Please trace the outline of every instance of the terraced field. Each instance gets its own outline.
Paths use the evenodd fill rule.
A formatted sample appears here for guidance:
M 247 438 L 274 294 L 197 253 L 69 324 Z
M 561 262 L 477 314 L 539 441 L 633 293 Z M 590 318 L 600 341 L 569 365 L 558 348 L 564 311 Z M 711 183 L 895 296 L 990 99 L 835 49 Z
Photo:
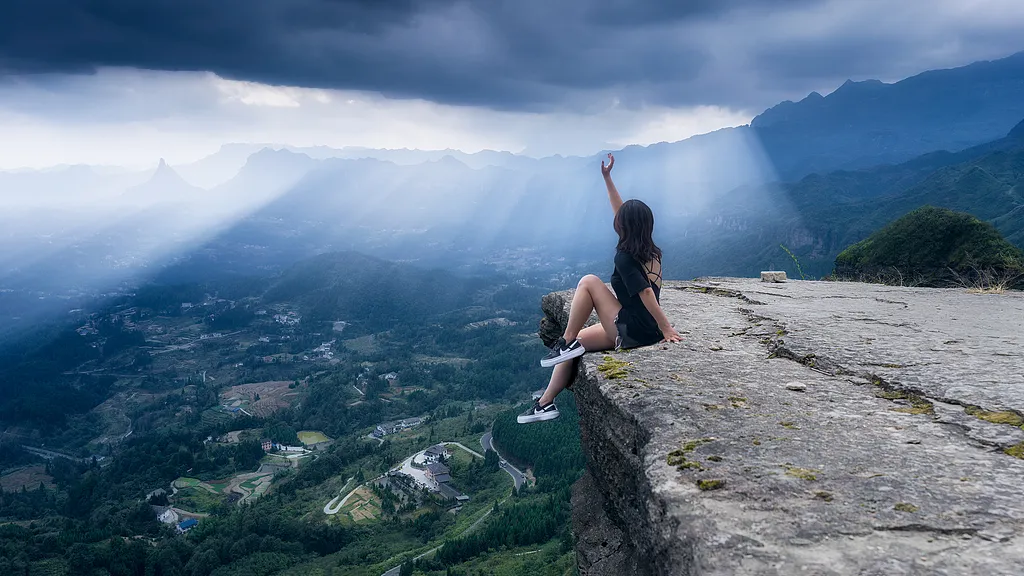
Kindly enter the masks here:
M 327 442 L 332 440 L 322 432 L 318 431 L 299 431 L 297 435 L 301 443 L 307 446 L 323 442 Z
M 353 522 L 358 523 L 372 522 L 381 516 L 381 500 L 366 487 L 361 487 L 356 489 L 348 499 L 345 505 L 341 508 L 340 513 Z

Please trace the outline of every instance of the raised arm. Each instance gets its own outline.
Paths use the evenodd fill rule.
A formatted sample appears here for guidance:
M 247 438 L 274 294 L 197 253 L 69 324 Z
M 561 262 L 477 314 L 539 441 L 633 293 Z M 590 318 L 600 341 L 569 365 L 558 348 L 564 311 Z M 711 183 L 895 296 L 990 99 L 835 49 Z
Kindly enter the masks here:
M 616 213 L 623 203 L 620 195 L 611 178 L 611 171 L 614 164 L 614 156 L 610 153 L 607 155 L 609 160 L 607 165 L 602 161 L 601 169 L 605 182 L 610 203 L 613 209 L 613 213 Z

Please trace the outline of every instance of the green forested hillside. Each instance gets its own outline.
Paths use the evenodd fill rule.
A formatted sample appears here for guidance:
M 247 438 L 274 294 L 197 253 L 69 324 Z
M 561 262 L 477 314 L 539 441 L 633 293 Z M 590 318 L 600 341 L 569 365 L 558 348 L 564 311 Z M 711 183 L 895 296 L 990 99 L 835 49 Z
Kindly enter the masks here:
M 956 153 L 933 153 L 899 165 L 807 176 L 799 182 L 737 189 L 731 207 L 702 215 L 701 222 L 682 237 L 666 231 L 666 271 L 680 278 L 707 273 L 748 276 L 772 267 L 800 277 L 794 263 L 781 246 L 790 249 L 799 260 L 803 271 L 813 278 L 830 274 L 837 254 L 899 217 L 926 205 L 966 212 L 991 223 L 1012 243 L 1024 247 L 1024 140 L 1024 122 L 1004 139 Z
M 418 573 L 475 573 L 478 565 L 502 573 L 544 561 L 550 574 L 564 574 L 572 562 L 568 524 L 568 488 L 580 460 L 536 464 L 537 483 L 512 496 L 512 481 L 492 452 L 481 460 L 457 449 L 450 462 L 452 483 L 471 498 L 460 504 L 432 495 L 412 504 L 371 483 L 411 455 L 443 440 L 479 449 L 481 437 L 495 418 L 544 382 L 548 373 L 537 365 L 544 348 L 534 334 L 540 296 L 551 288 L 511 282 L 502 276 L 470 278 L 347 254 L 333 254 L 302 262 L 280 276 L 229 283 L 146 285 L 127 297 L 76 314 L 75 320 L 4 349 L 0 422 L 0 573 L 226 576 L 312 573 L 378 575 L 403 559 L 450 542 L 440 556 L 422 562 Z M 300 429 L 331 440 L 295 460 L 263 450 L 261 437 L 295 446 Z M 176 507 L 200 518 L 199 526 L 183 536 L 159 521 L 152 505 Z M 339 492 L 361 487 L 361 516 L 330 515 L 323 509 Z M 377 440 L 369 435 L 379 425 L 417 417 L 420 424 Z M 48 465 L 21 445 L 55 455 Z M 261 480 L 270 483 L 264 494 L 254 493 Z M 525 546 L 536 555 L 517 557 Z M 158 487 L 167 493 L 146 500 Z
M 845 279 L 873 279 L 918 285 L 940 286 L 958 282 L 985 284 L 988 280 L 1013 279 L 1024 273 L 1024 252 L 1007 242 L 992 225 L 969 214 L 927 206 L 913 211 L 886 226 L 866 239 L 844 250 L 836 259 L 836 276 Z

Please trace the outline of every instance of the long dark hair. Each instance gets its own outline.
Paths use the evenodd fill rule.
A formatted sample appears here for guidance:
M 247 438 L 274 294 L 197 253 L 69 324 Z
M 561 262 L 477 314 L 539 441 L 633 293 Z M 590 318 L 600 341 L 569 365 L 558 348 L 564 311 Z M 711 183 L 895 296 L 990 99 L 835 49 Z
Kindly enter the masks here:
M 632 255 L 637 261 L 644 264 L 654 260 L 661 261 L 662 251 L 653 241 L 654 216 L 650 208 L 642 201 L 635 199 L 631 199 L 624 202 L 616 212 L 613 225 L 619 237 L 617 249 Z

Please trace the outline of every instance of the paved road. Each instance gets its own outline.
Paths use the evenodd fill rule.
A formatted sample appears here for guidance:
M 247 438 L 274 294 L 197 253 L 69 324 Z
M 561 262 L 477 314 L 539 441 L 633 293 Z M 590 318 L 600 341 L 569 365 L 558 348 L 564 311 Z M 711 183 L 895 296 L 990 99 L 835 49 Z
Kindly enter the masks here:
M 323 512 L 328 515 L 332 515 L 337 514 L 349 498 L 355 493 L 355 489 L 351 490 L 343 498 L 340 494 L 333 499 L 324 507 Z M 339 492 L 344 493 L 354 478 L 349 478 L 344 486 Z
M 485 452 L 488 450 L 492 450 L 496 452 L 500 458 L 500 462 L 499 466 L 511 476 L 515 485 L 517 491 L 525 481 L 525 475 L 505 459 L 497 450 L 493 445 L 491 432 L 487 432 L 481 437 L 480 442 Z

